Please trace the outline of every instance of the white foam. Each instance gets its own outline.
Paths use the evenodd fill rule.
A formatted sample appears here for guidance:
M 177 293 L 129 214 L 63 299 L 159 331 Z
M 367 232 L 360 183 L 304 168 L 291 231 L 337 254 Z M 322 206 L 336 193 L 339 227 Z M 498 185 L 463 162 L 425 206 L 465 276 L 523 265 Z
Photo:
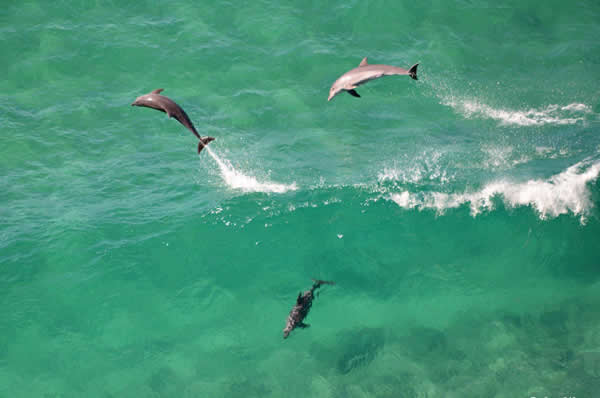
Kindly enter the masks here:
M 408 183 L 415 184 L 425 181 L 438 181 L 442 184 L 449 182 L 453 177 L 448 175 L 441 161 L 443 154 L 438 151 L 425 151 L 406 162 L 410 166 L 404 167 L 386 167 L 382 172 L 378 174 L 378 181 L 381 183 L 388 181 L 397 182 L 404 184 Z
M 590 107 L 584 104 L 578 103 L 573 103 L 568 105 L 561 108 L 562 110 L 573 111 L 579 112 L 590 113 L 591 111 Z
M 383 172 L 378 174 L 378 179 L 380 182 L 391 181 L 398 181 L 402 183 L 417 183 L 423 179 L 423 170 L 418 167 L 411 167 L 406 169 L 398 168 L 384 168 Z
M 284 193 L 292 190 L 297 190 L 297 185 L 294 183 L 289 185 L 265 181 L 267 182 L 259 182 L 255 177 L 246 175 L 234 169 L 228 160 L 222 160 L 207 146 L 205 149 L 218 165 L 223 179 L 228 186 L 234 189 L 238 189 L 247 192 L 280 193 Z
M 528 157 L 523 155 L 516 159 L 513 155 L 514 149 L 510 146 L 485 146 L 481 149 L 486 155 L 482 165 L 485 168 L 493 170 L 508 169 L 522 163 L 526 163 L 531 159 Z
M 525 126 L 539 126 L 548 124 L 555 125 L 561 125 L 574 124 L 584 120 L 584 115 L 591 112 L 591 108 L 588 105 L 580 103 L 573 103 L 563 106 L 553 104 L 541 109 L 515 110 L 494 108 L 477 100 L 449 98 L 442 101 L 442 103 L 452 108 L 467 118 L 476 117 L 488 118 L 498 120 L 501 124 Z
M 539 215 L 540 219 L 554 218 L 562 214 L 571 213 L 580 217 L 581 222 L 585 224 L 586 216 L 593 206 L 587 184 L 597 179 L 600 172 L 600 161 L 592 164 L 586 160 L 572 166 L 563 172 L 545 180 L 532 180 L 522 183 L 516 183 L 505 180 L 490 183 L 478 191 L 455 194 L 450 194 L 438 192 L 431 192 L 415 194 L 407 191 L 391 194 L 390 199 L 403 208 L 434 209 L 441 215 L 448 209 L 456 208 L 466 204 L 470 205 L 471 214 L 475 216 L 485 210 L 492 210 L 494 206 L 493 198 L 499 196 L 508 207 L 529 206 L 533 207 Z

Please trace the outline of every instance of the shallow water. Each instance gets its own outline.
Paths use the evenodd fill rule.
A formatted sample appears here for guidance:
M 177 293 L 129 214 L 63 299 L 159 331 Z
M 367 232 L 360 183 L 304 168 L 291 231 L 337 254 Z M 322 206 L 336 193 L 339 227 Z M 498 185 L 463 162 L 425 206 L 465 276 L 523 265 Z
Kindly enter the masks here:
M 0 62 L 5 78 L 0 80 L 0 278 L 0 397 L 143 396 L 465 397 L 594 396 L 600 389 L 600 291 L 599 268 L 600 80 L 600 7 L 596 2 L 564 3 L 463 1 L 451 4 L 436 2 L 259 2 L 251 3 L 170 1 L 90 3 L 69 0 L 54 2 L 8 2 L 0 13 Z M 327 103 L 329 85 L 367 55 L 370 62 L 407 67 L 419 61 L 419 81 L 403 76 L 381 78 L 358 88 L 361 99 L 343 93 Z M 201 134 L 217 138 L 197 157 L 195 137 L 175 121 L 154 110 L 129 106 L 136 97 L 159 87 L 187 111 Z M 282 327 L 299 291 L 309 289 L 313 277 L 337 282 L 321 291 L 307 320 L 312 326 L 282 340 Z

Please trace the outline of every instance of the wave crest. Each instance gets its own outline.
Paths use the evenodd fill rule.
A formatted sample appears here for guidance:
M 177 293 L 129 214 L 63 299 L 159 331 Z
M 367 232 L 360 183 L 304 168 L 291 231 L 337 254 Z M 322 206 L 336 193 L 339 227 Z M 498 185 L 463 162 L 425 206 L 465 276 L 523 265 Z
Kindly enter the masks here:
M 475 216 L 485 210 L 492 210 L 494 206 L 493 199 L 497 196 L 501 197 L 506 206 L 514 208 L 520 206 L 531 206 L 538 212 L 540 219 L 553 218 L 570 212 L 580 217 L 581 224 L 585 223 L 586 217 L 593 206 L 591 198 L 591 193 L 587 186 L 589 182 L 595 181 L 600 173 L 600 162 L 593 163 L 582 161 L 570 167 L 562 173 L 553 176 L 546 180 L 532 180 L 522 183 L 515 183 L 505 180 L 490 183 L 477 192 L 451 194 L 436 192 L 412 193 L 406 191 L 391 194 L 390 199 L 401 207 L 409 209 L 435 209 L 439 214 L 443 214 L 446 210 L 459 207 L 465 204 L 470 204 L 471 214 Z

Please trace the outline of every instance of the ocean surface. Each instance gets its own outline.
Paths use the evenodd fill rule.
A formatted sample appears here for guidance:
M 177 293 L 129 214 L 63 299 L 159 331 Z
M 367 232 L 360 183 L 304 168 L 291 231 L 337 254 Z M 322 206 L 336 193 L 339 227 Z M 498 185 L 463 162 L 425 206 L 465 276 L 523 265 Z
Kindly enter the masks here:
M 599 397 L 600 375 L 600 5 L 599 1 L 289 1 L 6 1 L 0 14 L 0 397 L 578 397 Z M 327 103 L 329 87 L 342 73 L 357 66 L 364 56 L 372 63 L 407 67 L 420 62 L 417 82 L 405 76 L 384 77 L 357 88 L 361 99 L 342 93 Z M 135 98 L 158 88 L 183 107 L 201 133 L 217 138 L 198 156 L 196 138 L 178 122 L 155 110 L 130 106 Z M 306 321 L 312 327 L 296 330 L 284 341 L 281 331 L 299 292 L 311 288 L 311 277 L 337 282 L 320 290 Z

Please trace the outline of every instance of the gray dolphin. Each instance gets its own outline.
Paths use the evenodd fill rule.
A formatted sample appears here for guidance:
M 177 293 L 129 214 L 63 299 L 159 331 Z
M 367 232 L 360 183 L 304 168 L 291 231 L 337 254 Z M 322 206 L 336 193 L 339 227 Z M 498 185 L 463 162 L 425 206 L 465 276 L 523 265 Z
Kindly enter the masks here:
M 283 331 L 283 338 L 286 339 L 289 335 L 291 331 L 297 327 L 304 328 L 311 326 L 303 322 L 312 307 L 312 302 L 315 296 L 314 291 L 325 284 L 334 285 L 335 283 L 331 281 L 328 281 L 312 279 L 314 283 L 310 289 L 298 295 L 295 306 L 291 310 L 286 322 L 286 325 Z
M 169 98 L 159 94 L 165 89 L 157 89 L 148 94 L 139 97 L 130 105 L 137 106 L 147 107 L 161 111 L 165 113 L 170 117 L 174 118 L 193 133 L 199 140 L 198 149 L 198 153 L 210 142 L 215 139 L 212 137 L 201 137 L 186 113 L 182 108 Z
M 334 82 L 330 89 L 328 100 L 329 101 L 339 93 L 342 91 L 346 91 L 354 97 L 361 97 L 355 90 L 356 87 L 365 83 L 371 80 L 390 75 L 409 75 L 412 79 L 417 80 L 417 69 L 418 63 L 414 65 L 408 70 L 393 66 L 387 65 L 370 65 L 367 61 L 367 57 L 365 57 L 357 67 L 345 73 Z

